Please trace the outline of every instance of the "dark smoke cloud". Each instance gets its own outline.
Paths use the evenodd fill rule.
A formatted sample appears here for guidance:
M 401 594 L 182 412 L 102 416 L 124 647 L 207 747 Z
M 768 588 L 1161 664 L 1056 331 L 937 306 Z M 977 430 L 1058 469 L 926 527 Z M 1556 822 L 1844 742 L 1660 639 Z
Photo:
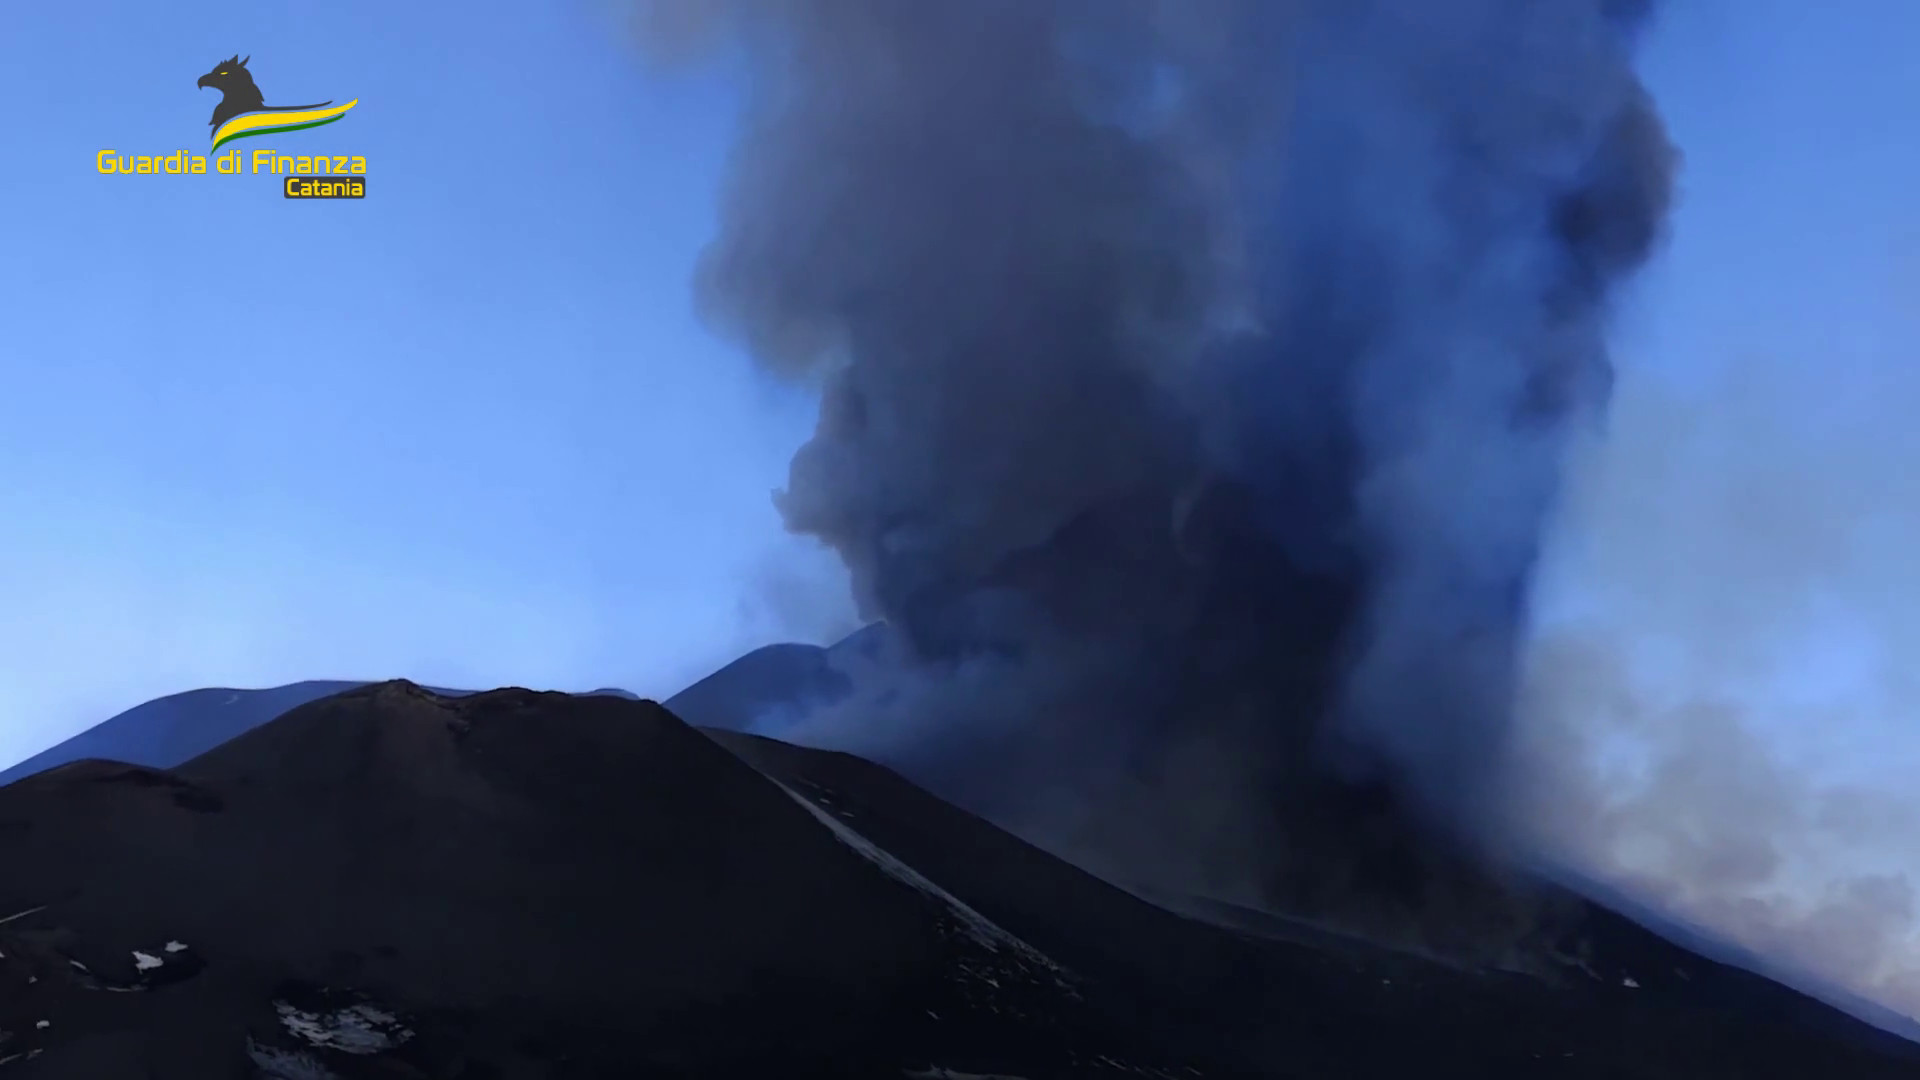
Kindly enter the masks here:
M 819 720 L 842 735 L 883 723 L 919 733 L 890 752 L 959 797 L 1124 873 L 1249 882 L 1307 909 L 1401 888 L 1428 826 L 1483 832 L 1510 705 L 1515 628 L 1567 433 L 1605 401 L 1608 300 L 1661 235 L 1672 154 L 1629 58 L 1647 4 L 1601 0 L 1098 0 L 645 0 L 637 24 L 658 55 L 739 46 L 755 80 L 718 234 L 697 275 L 703 310 L 772 371 L 820 384 L 821 418 L 777 500 L 790 529 L 821 538 L 846 562 L 862 610 L 895 628 L 904 658 L 857 699 L 872 715 Z

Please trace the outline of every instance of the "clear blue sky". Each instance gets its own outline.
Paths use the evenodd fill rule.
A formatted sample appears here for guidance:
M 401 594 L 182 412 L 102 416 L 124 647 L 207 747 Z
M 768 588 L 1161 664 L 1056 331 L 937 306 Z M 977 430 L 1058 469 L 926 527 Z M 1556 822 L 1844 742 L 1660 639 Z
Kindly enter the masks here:
M 142 700 L 188 687 L 403 675 L 446 685 L 622 686 L 663 695 L 759 641 L 826 635 L 846 622 L 829 564 L 783 533 L 767 498 L 812 421 L 805 395 L 769 386 L 694 320 L 686 278 L 711 222 L 734 106 L 724 72 L 648 78 L 601 2 L 452 3 L 70 2 L 9 10 L 0 84 L 15 107 L 0 163 L 8 226 L 0 260 L 7 331 L 0 382 L 0 764 L 14 761 Z M 1676 0 L 1651 39 L 1646 68 L 1687 158 L 1673 246 L 1637 289 L 1621 332 L 1622 400 L 1614 444 L 1584 466 L 1545 602 L 1557 621 L 1629 660 L 1642 713 L 1732 699 L 1778 782 L 1811 807 L 1822 784 L 1867 784 L 1884 796 L 1920 767 L 1918 618 L 1919 490 L 1907 476 L 1920 379 L 1909 373 L 1920 310 L 1920 6 L 1901 0 Z M 361 99 L 345 121 L 285 142 L 369 159 L 368 199 L 289 204 L 266 177 L 100 177 L 94 153 L 201 149 L 216 94 L 193 82 L 232 52 L 246 53 L 269 102 Z M 1908 867 L 1853 833 L 1847 847 L 1809 838 L 1797 881 L 1816 891 L 1866 867 Z M 1736 835 L 1753 813 L 1707 780 L 1667 795 L 1660 818 Z M 1594 680 L 1557 678 L 1541 693 L 1557 716 L 1591 712 Z M 1640 853 L 1640 866 L 1679 880 L 1678 856 Z M 1679 750 L 1646 736 L 1637 768 Z

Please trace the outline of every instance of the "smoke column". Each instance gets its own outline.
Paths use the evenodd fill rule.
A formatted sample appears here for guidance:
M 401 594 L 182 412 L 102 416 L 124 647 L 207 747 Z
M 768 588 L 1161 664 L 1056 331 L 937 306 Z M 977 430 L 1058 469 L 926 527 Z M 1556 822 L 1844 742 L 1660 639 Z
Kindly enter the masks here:
M 704 313 L 772 372 L 820 386 L 821 417 L 776 501 L 790 529 L 822 539 L 847 565 L 862 612 L 891 628 L 856 698 L 814 719 L 816 740 L 873 748 L 945 792 L 1117 876 L 1240 896 L 1364 922 L 1369 910 L 1459 890 L 1433 853 L 1489 837 L 1513 693 L 1517 626 L 1569 433 L 1599 416 L 1610 384 L 1605 342 L 1611 297 L 1662 235 L 1673 155 L 1630 59 L 1648 4 L 1615 0 L 1214 0 L 644 0 L 635 21 L 656 57 L 738 48 L 754 80 L 719 232 L 696 277 Z

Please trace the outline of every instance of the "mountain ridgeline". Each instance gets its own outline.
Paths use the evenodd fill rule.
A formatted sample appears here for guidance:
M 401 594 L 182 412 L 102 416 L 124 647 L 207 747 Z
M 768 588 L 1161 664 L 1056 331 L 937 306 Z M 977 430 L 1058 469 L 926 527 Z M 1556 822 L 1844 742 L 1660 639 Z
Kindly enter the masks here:
M 1714 963 L 1570 894 L 1580 917 L 1499 969 L 1443 963 L 1276 916 L 1188 902 L 1180 915 L 1078 869 L 866 760 L 742 733 L 695 728 L 652 701 L 510 689 L 449 695 L 394 681 L 321 695 L 169 769 L 90 759 L 66 763 L 0 788 L 0 1062 L 23 1078 L 598 1078 L 768 1075 L 903 1076 L 1400 1078 L 1410 1074 L 1696 1080 L 1700 1076 L 1920 1078 L 1917 1048 L 1760 977 Z

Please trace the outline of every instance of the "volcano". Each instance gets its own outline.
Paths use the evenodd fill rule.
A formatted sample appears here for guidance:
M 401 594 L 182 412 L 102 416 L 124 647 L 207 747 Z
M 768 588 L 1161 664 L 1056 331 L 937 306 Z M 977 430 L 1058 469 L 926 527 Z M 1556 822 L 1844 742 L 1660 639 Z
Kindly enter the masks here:
M 323 1077 L 943 1076 L 1377 1077 L 1430 1074 L 1555 1077 L 1920 1077 L 1915 1047 L 1759 977 L 1715 964 L 1589 904 L 1579 929 L 1503 970 L 1444 964 L 1284 919 L 1233 919 L 1225 910 L 1174 912 L 1085 873 L 860 758 L 691 726 L 654 702 L 506 689 L 456 697 L 390 681 L 306 703 L 172 770 L 87 759 L 0 787 L 0 1062 L 18 1077 L 162 1078 Z

